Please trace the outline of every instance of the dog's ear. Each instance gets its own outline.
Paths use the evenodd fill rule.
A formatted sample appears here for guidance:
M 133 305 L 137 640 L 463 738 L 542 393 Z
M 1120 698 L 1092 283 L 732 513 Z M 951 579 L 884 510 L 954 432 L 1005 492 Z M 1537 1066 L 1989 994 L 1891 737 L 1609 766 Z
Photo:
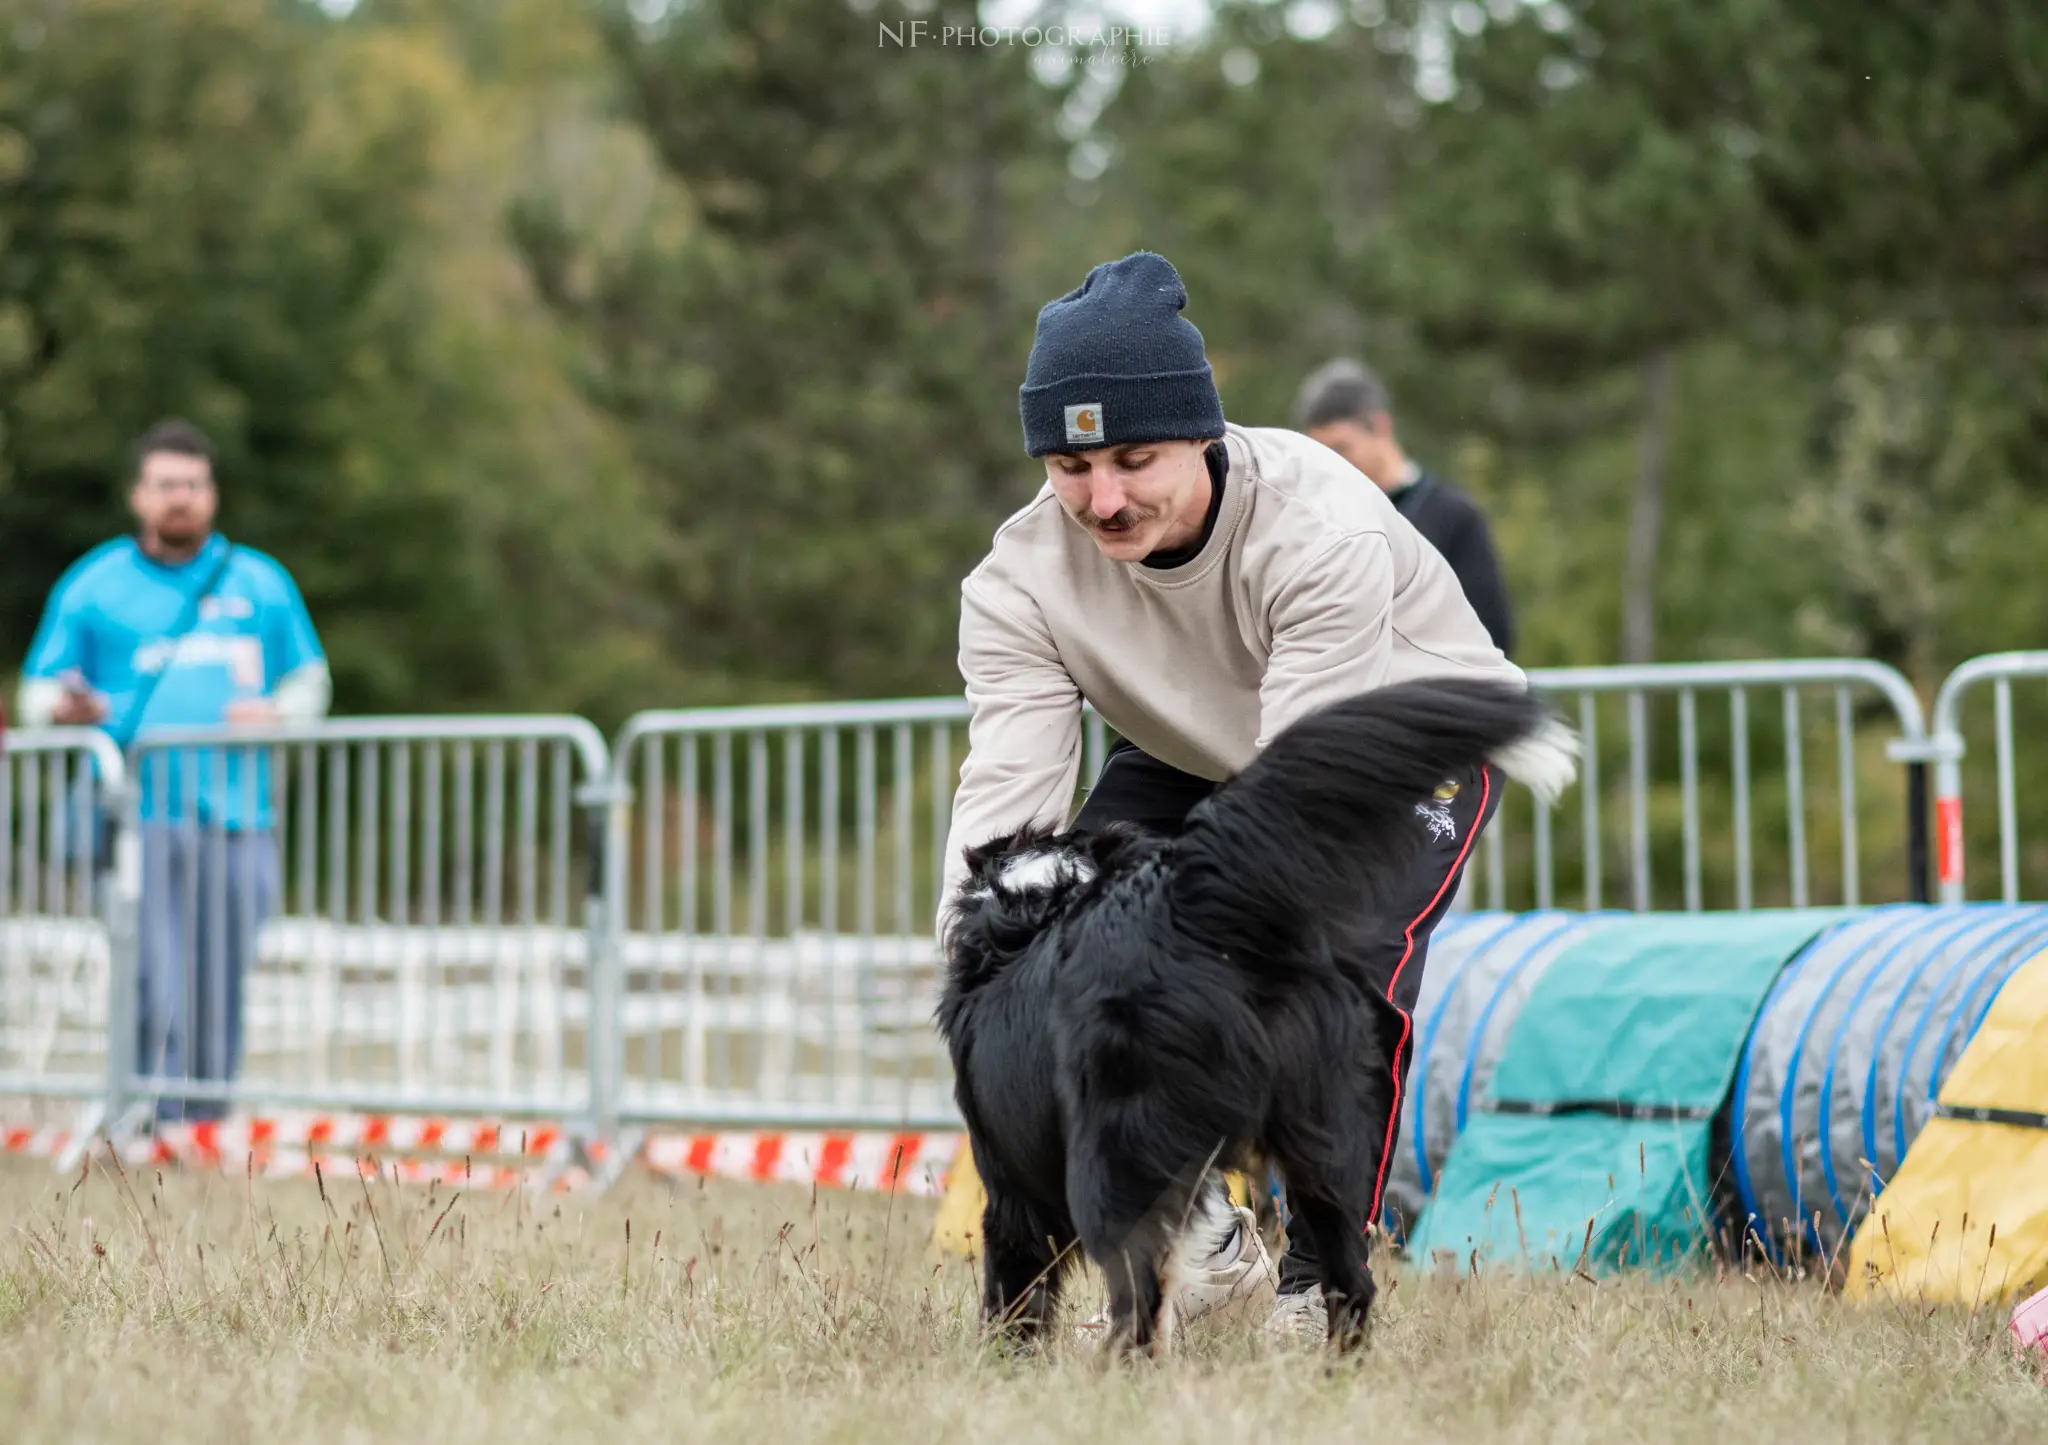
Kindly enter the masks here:
M 962 854 L 967 870 L 968 886 L 989 886 L 1005 862 L 1014 855 L 1043 846 L 1055 836 L 1053 828 L 1043 823 L 1034 823 L 965 847 Z
M 1048 827 L 1033 826 L 964 850 L 969 875 L 947 912 L 943 939 L 951 985 L 955 991 L 972 991 L 1023 954 L 1066 909 L 1076 894 L 1097 871 L 1088 854 Z
M 984 843 L 965 847 L 962 854 L 966 871 L 963 888 L 967 890 L 988 886 L 995 869 L 1010 847 L 1009 834 Z
M 1017 893 L 987 885 L 964 888 L 949 909 L 943 935 L 949 996 L 963 996 L 984 985 L 1017 959 L 1041 936 L 1055 911 L 1055 899 L 1043 891 Z

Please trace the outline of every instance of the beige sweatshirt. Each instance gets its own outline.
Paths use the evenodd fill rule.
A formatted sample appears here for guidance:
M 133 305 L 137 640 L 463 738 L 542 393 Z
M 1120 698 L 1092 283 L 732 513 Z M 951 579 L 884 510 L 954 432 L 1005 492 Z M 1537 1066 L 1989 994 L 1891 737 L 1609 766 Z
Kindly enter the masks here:
M 997 531 L 990 553 L 963 582 L 959 661 L 970 706 L 969 749 L 952 809 L 940 917 L 964 876 L 963 849 L 1029 823 L 1064 824 L 1079 776 L 1084 698 L 1117 733 L 1157 759 L 1197 776 L 1221 781 L 1244 767 L 1281 728 L 1321 704 L 1392 682 L 1448 673 L 1524 678 L 1491 642 L 1447 563 L 1374 485 L 1334 452 L 1292 430 L 1228 427 L 1229 468 L 1222 505 L 1209 539 L 1190 562 L 1164 569 L 1107 560 L 1046 487 Z

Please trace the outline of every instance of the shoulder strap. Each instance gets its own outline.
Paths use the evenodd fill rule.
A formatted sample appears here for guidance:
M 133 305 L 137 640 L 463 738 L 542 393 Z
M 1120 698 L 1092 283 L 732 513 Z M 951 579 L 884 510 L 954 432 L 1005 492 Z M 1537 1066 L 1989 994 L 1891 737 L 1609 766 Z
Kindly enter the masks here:
M 149 676 L 140 692 L 134 712 L 134 722 L 128 731 L 131 738 L 138 732 L 157 683 L 169 671 L 184 638 L 199 621 L 204 600 L 221 584 L 235 555 L 235 544 L 226 542 L 219 558 L 200 586 L 187 597 L 176 623 L 167 636 L 178 645 L 157 670 Z

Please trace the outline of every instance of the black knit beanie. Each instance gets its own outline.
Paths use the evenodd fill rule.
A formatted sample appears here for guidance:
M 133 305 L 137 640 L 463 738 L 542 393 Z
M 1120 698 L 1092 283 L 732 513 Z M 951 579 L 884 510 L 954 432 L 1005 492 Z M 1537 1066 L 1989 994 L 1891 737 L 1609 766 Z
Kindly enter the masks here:
M 1019 401 L 1025 442 L 1029 456 L 1138 442 L 1217 439 L 1225 433 L 1222 409 L 1198 329 L 1180 314 L 1188 296 L 1177 270 L 1163 256 L 1143 251 L 1093 268 L 1080 287 L 1042 307 Z

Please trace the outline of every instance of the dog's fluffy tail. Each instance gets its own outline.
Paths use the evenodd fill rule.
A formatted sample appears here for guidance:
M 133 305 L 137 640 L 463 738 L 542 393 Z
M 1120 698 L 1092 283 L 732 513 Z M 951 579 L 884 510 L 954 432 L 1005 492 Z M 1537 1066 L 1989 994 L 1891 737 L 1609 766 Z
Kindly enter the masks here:
M 1391 685 L 1327 705 L 1280 732 L 1255 761 L 1193 811 L 1176 846 L 1175 917 L 1184 926 L 1233 952 L 1271 955 L 1283 951 L 1302 922 L 1376 906 L 1384 886 L 1404 872 L 1421 850 L 1427 832 L 1415 812 L 1446 781 L 1487 761 L 1550 801 L 1574 780 L 1578 748 L 1576 735 L 1523 686 L 1492 680 L 1436 678 Z

